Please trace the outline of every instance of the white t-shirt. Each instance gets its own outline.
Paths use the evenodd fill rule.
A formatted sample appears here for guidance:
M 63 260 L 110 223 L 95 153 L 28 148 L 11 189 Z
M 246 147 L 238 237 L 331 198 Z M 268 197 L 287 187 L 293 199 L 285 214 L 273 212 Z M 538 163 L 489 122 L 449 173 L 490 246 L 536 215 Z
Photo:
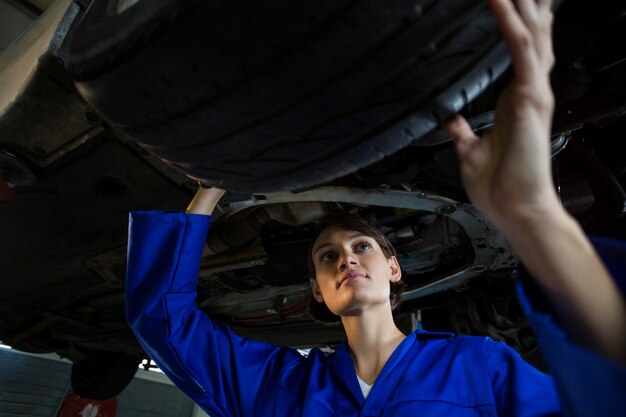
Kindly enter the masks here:
M 357 379 L 360 387 L 363 394 L 364 398 L 367 398 L 372 388 L 372 385 L 370 385 L 364 382 L 357 374 Z

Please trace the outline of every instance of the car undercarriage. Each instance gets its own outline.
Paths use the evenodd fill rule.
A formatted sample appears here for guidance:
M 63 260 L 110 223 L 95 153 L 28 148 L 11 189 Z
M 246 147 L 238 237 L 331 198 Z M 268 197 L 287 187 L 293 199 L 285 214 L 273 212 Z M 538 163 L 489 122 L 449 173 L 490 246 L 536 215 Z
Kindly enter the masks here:
M 126 113 L 119 115 L 88 94 L 101 87 L 67 63 L 71 41 L 89 2 L 56 1 L 38 20 L 39 28 L 33 27 L 0 56 L 0 169 L 2 196 L 0 200 L 0 272 L 0 341 L 27 352 L 54 352 L 84 366 L 122 360 L 135 366 L 145 355 L 126 324 L 124 298 L 128 212 L 132 210 L 183 210 L 199 182 L 219 186 L 218 168 L 205 166 L 161 143 L 168 135 L 151 133 L 156 123 L 131 125 L 125 118 L 151 116 Z M 198 305 L 214 319 L 228 323 L 238 334 L 305 349 L 317 345 L 331 349 L 346 338 L 341 327 L 316 323 L 306 312 L 311 295 L 306 260 L 317 220 L 331 213 L 346 212 L 366 218 L 382 230 L 396 248 L 407 286 L 396 319 L 405 332 L 423 326 L 429 330 L 486 335 L 509 344 L 536 366 L 543 367 L 535 338 L 515 296 L 515 278 L 520 265 L 508 244 L 482 213 L 469 203 L 460 180 L 457 160 L 451 140 L 436 126 L 437 119 L 448 117 L 458 104 L 449 103 L 445 109 L 429 107 L 434 123 L 398 150 L 386 152 L 374 161 L 360 161 L 321 180 L 303 181 L 320 167 L 303 172 L 295 162 L 293 182 L 288 171 L 254 182 L 255 170 L 230 177 L 235 187 L 221 200 L 208 235 L 198 280 Z M 590 15 L 591 7 L 564 1 L 556 13 L 555 48 L 557 61 L 552 79 L 556 100 L 552 145 L 554 182 L 564 207 L 575 216 L 588 234 L 626 239 L 626 153 L 622 142 L 626 134 L 626 54 L 612 45 L 623 38 L 626 22 L 624 6 L 607 0 Z M 513 75 L 503 68 L 503 76 L 496 77 L 458 108 L 478 133 L 493 126 L 496 99 Z M 204 157 L 212 151 L 201 146 L 188 152 Z M 350 160 L 348 153 L 335 160 L 336 165 Z M 428 10 L 431 2 L 416 2 Z M 394 114 L 394 124 L 403 121 Z M 242 141 L 231 146 L 245 147 Z M 228 169 L 239 166 L 231 161 Z

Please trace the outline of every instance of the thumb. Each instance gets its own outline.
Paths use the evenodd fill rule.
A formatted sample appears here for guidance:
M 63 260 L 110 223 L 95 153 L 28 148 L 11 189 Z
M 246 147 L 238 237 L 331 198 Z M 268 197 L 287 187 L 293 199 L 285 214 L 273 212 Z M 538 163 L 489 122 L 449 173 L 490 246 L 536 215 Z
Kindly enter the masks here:
M 466 119 L 462 116 L 457 114 L 450 119 L 442 123 L 442 127 L 444 130 L 453 140 L 458 154 L 461 159 L 464 159 L 469 151 L 479 138 L 474 133 Z

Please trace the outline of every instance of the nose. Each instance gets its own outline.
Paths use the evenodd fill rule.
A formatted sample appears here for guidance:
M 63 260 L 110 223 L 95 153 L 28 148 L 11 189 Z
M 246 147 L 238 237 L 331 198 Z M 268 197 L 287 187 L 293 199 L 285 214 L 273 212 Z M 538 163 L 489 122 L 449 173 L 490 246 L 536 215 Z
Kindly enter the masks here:
M 341 255 L 339 259 L 339 269 L 342 271 L 346 270 L 350 265 L 357 265 L 358 263 L 356 257 L 350 252 L 342 251 Z

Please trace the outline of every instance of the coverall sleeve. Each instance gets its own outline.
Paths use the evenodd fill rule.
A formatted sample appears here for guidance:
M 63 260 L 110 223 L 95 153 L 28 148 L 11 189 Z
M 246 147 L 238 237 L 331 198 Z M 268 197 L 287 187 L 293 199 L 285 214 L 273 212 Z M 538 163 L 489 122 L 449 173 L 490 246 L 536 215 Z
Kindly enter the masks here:
M 554 378 L 563 408 L 563 415 L 569 417 L 597 416 L 610 417 L 623 417 L 626 412 L 626 368 L 606 359 L 595 353 L 573 342 L 557 322 L 552 313 L 549 304 L 537 285 L 522 272 L 518 285 L 518 293 L 523 306 L 537 336 L 543 354 L 551 374 Z M 615 280 L 622 294 L 626 294 L 626 243 L 610 239 L 600 238 L 592 238 L 591 240 L 607 268 Z
M 538 417 L 561 416 L 561 405 L 557 396 L 556 388 L 553 379 L 548 375 L 541 372 L 523 360 L 518 353 L 504 343 L 486 338 L 486 347 L 487 365 L 489 369 L 495 400 L 497 406 L 498 416 L 523 417 Z
M 251 416 L 262 407 L 263 389 L 269 387 L 284 365 L 301 358 L 296 351 L 238 337 L 225 325 L 212 322 L 196 305 L 198 273 L 204 242 L 210 221 L 209 216 L 180 213 L 146 212 L 134 212 L 130 214 L 126 298 L 128 321 L 139 342 L 146 352 L 178 387 L 213 417 L 226 416 Z

